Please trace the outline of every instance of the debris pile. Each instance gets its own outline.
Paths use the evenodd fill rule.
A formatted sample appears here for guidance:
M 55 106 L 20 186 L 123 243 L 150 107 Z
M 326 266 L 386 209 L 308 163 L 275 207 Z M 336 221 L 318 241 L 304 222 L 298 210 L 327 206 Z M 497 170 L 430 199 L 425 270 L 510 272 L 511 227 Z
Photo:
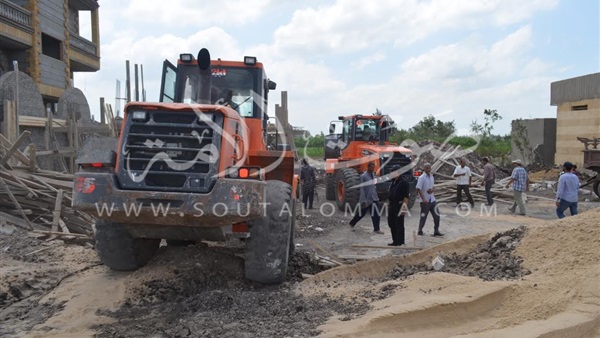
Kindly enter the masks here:
M 470 192 L 475 202 L 480 202 L 487 203 L 487 199 L 485 195 L 485 190 L 482 184 L 483 180 L 483 165 L 480 156 L 468 149 L 464 149 L 459 145 L 452 145 L 444 144 L 434 141 L 422 141 L 408 146 L 417 154 L 417 160 L 416 168 L 422 168 L 425 163 L 432 163 L 432 172 L 436 180 L 436 198 L 438 202 L 455 202 L 456 198 L 456 180 L 453 176 L 454 170 L 459 164 L 459 159 L 465 159 L 466 166 L 470 168 L 473 175 Z M 513 196 L 512 190 L 508 190 L 504 187 L 509 180 L 511 171 L 505 169 L 498 165 L 495 165 L 496 180 L 492 188 L 493 200 L 512 204 Z M 463 202 L 466 201 L 466 197 L 463 193 Z
M 179 259 L 183 253 L 196 261 L 211 262 L 210 264 L 179 264 L 171 276 L 160 276 L 140 284 L 130 295 L 122 307 L 115 311 L 104 310 L 99 313 L 115 319 L 113 323 L 97 325 L 98 337 L 132 336 L 177 337 L 195 336 L 200 337 L 315 337 L 321 332 L 316 328 L 334 314 L 351 318 L 364 314 L 371 306 L 363 300 L 338 298 L 330 296 L 304 296 L 292 291 L 290 282 L 279 285 L 261 285 L 244 281 L 241 267 L 242 261 L 220 253 L 197 246 L 192 246 L 167 251 L 152 264 Z M 308 254 L 296 254 L 291 259 L 292 280 L 288 273 L 288 281 L 293 283 L 299 271 L 316 272 L 319 268 Z M 217 265 L 222 271 L 215 272 Z
M 421 168 L 426 163 L 432 164 L 432 169 L 440 178 L 447 179 L 454 179 L 452 176 L 460 158 L 465 159 L 467 166 L 475 173 L 483 173 L 482 157 L 468 149 L 464 149 L 459 145 L 444 144 L 431 140 L 425 140 L 406 146 L 413 151 L 416 156 L 416 167 Z M 506 170 L 500 166 L 495 164 L 496 174 L 497 181 L 510 175 L 510 170 Z
M 0 151 L 0 219 L 1 224 L 8 223 L 24 229 L 49 236 L 58 236 L 77 241 L 90 241 L 93 234 L 92 226 L 94 219 L 88 214 L 77 211 L 71 208 L 73 184 L 73 175 L 40 169 L 36 162 L 35 151 L 29 151 L 29 157 L 18 149 L 23 140 L 28 135 L 26 130 L 14 144 L 2 137 L 2 144 Z
M 486 281 L 497 280 L 519 279 L 523 276 L 531 273 L 530 271 L 521 267 L 522 259 L 513 255 L 513 252 L 525 234 L 525 227 L 520 227 L 502 233 L 498 233 L 488 241 L 480 245 L 473 251 L 467 254 L 460 254 L 453 253 L 449 255 L 442 255 L 441 257 L 444 263 L 439 271 L 468 276 L 476 276 Z M 389 276 L 394 279 L 403 279 L 411 275 L 421 272 L 430 272 L 434 270 L 433 265 L 421 264 L 404 266 L 400 265 L 394 268 Z

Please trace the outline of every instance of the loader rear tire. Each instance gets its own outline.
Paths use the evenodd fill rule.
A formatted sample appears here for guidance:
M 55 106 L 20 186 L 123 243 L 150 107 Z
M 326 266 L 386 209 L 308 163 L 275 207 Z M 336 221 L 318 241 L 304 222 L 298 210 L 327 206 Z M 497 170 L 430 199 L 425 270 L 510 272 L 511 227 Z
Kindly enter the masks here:
M 593 185 L 593 189 L 598 198 L 600 198 L 600 179 L 597 179 L 595 183 Z M 598 175 L 600 175 L 599 173 Z
M 267 284 L 280 283 L 285 280 L 287 271 L 290 247 L 292 221 L 294 216 L 292 196 L 292 189 L 290 185 L 281 181 L 267 181 L 265 192 L 266 198 L 266 205 L 260 218 L 249 222 L 249 228 L 250 236 L 246 241 L 245 268 L 245 275 L 247 279 L 260 283 Z
M 143 266 L 154 256 L 160 245 L 160 239 L 154 239 L 134 238 L 125 228 L 123 224 L 102 220 L 96 220 L 96 233 L 95 237 L 96 243 L 96 250 L 103 264 L 114 270 L 123 271 L 135 270 Z
M 336 200 L 339 210 L 344 211 L 346 210 L 346 205 L 349 205 L 350 210 L 354 210 L 355 206 L 359 203 L 360 193 L 360 188 L 356 186 L 360 185 L 360 177 L 357 171 L 352 168 L 345 168 L 340 170 L 336 176 Z
M 325 183 L 326 181 L 326 189 L 325 196 L 326 194 L 326 199 L 330 201 L 334 201 L 336 198 L 335 196 L 336 194 L 335 186 L 336 187 L 335 175 L 333 174 L 326 174 Z

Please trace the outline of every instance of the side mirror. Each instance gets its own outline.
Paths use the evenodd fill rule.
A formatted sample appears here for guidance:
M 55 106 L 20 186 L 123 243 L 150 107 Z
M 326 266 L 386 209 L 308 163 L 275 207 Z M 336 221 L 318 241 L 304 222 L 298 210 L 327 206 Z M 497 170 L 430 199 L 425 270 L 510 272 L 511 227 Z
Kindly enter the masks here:
M 275 90 L 277 85 L 276 82 L 269 80 L 268 81 L 268 89 L 271 90 Z
M 331 123 L 333 124 L 330 124 L 329 129 L 329 134 L 334 134 L 335 132 L 336 127 L 335 124 Z

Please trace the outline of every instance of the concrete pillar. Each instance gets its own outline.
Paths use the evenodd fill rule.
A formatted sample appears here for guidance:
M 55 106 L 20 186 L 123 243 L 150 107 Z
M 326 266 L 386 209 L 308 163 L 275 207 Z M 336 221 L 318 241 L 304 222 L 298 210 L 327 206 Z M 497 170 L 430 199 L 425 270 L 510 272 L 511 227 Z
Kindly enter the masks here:
M 92 10 L 91 13 L 91 21 L 92 37 L 92 41 L 96 46 L 96 56 L 100 57 L 100 43 L 99 22 L 99 11 L 97 7 L 96 9 Z
M 41 31 L 40 29 L 38 0 L 28 0 L 26 8 L 31 12 L 31 24 L 33 29 L 32 40 L 32 48 L 28 49 L 28 62 L 29 64 L 27 69 L 21 69 L 29 74 L 35 83 L 40 83 L 40 62 L 42 50 Z
M 64 20 L 65 38 L 62 45 L 63 46 L 62 51 L 63 60 L 62 60 L 65 64 L 65 78 L 66 80 L 63 87 L 66 89 L 70 88 L 71 86 L 72 79 L 70 65 L 70 41 L 69 18 L 69 0 L 63 0 L 63 12 Z

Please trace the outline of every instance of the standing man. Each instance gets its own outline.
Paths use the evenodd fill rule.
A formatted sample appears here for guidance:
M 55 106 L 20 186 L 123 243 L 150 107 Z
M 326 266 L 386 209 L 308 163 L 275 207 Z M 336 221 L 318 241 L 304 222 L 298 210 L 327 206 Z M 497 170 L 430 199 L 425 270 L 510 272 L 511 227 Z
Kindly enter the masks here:
M 556 213 L 559 218 L 565 218 L 564 211 L 569 208 L 571 216 L 575 216 L 578 212 L 577 208 L 578 204 L 579 178 L 573 172 L 574 165 L 570 162 L 565 162 L 563 166 L 564 173 L 559 178 L 556 196 L 556 207 L 557 205 Z
M 492 186 L 496 179 L 494 166 L 490 163 L 488 157 L 483 157 L 482 160 L 484 172 L 483 181 L 481 185 L 485 187 L 485 192 L 487 200 L 487 205 L 489 206 L 493 205 L 493 200 L 491 190 Z
M 529 191 L 529 182 L 528 173 L 522 165 L 522 161 L 517 159 L 512 161 L 513 169 L 509 182 L 505 186 L 507 189 L 513 183 L 513 192 L 515 201 L 509 209 L 510 213 L 515 213 L 517 205 L 519 208 L 519 215 L 526 215 L 525 202 L 524 204 L 523 195 L 524 191 Z
M 380 234 L 384 234 L 384 232 L 380 230 L 380 210 L 378 201 L 379 201 L 378 195 L 376 189 L 376 183 L 374 171 L 375 167 L 374 162 L 369 162 L 367 169 L 361 176 L 361 184 L 359 204 L 360 204 L 360 209 L 358 213 L 354 215 L 353 219 L 349 223 L 351 227 L 354 227 L 367 212 L 370 212 L 373 224 L 374 233 Z M 352 187 L 346 187 L 347 189 Z
M 434 232 L 433 236 L 441 236 L 445 235 L 439 232 L 440 218 L 436 200 L 434 196 L 434 178 L 431 173 L 432 165 L 429 163 L 424 163 L 424 173 L 418 179 L 416 188 L 419 195 L 421 208 L 418 235 L 423 235 L 423 230 L 428 214 L 431 213 L 434 220 Z
M 303 157 L 300 179 L 301 179 L 302 187 L 303 205 L 305 209 L 313 209 L 314 191 L 316 183 L 316 172 L 315 168 L 309 165 L 307 160 Z
M 387 245 L 391 246 L 400 246 L 405 244 L 405 231 L 404 222 L 405 214 L 408 209 L 408 202 L 410 190 L 409 183 L 412 178 L 412 170 L 408 170 L 407 172 L 402 173 L 394 179 L 390 185 L 388 197 L 389 201 L 388 206 L 388 224 L 390 228 L 393 242 Z M 396 166 L 391 170 L 396 171 L 400 169 L 400 166 Z
M 473 209 L 474 205 L 474 201 L 470 193 L 469 188 L 472 183 L 472 174 L 470 168 L 466 166 L 466 162 L 464 158 L 461 158 L 459 161 L 460 165 L 456 167 L 453 175 L 457 180 L 457 187 L 456 206 L 459 206 L 462 202 L 462 191 L 464 191 L 470 204 Z

